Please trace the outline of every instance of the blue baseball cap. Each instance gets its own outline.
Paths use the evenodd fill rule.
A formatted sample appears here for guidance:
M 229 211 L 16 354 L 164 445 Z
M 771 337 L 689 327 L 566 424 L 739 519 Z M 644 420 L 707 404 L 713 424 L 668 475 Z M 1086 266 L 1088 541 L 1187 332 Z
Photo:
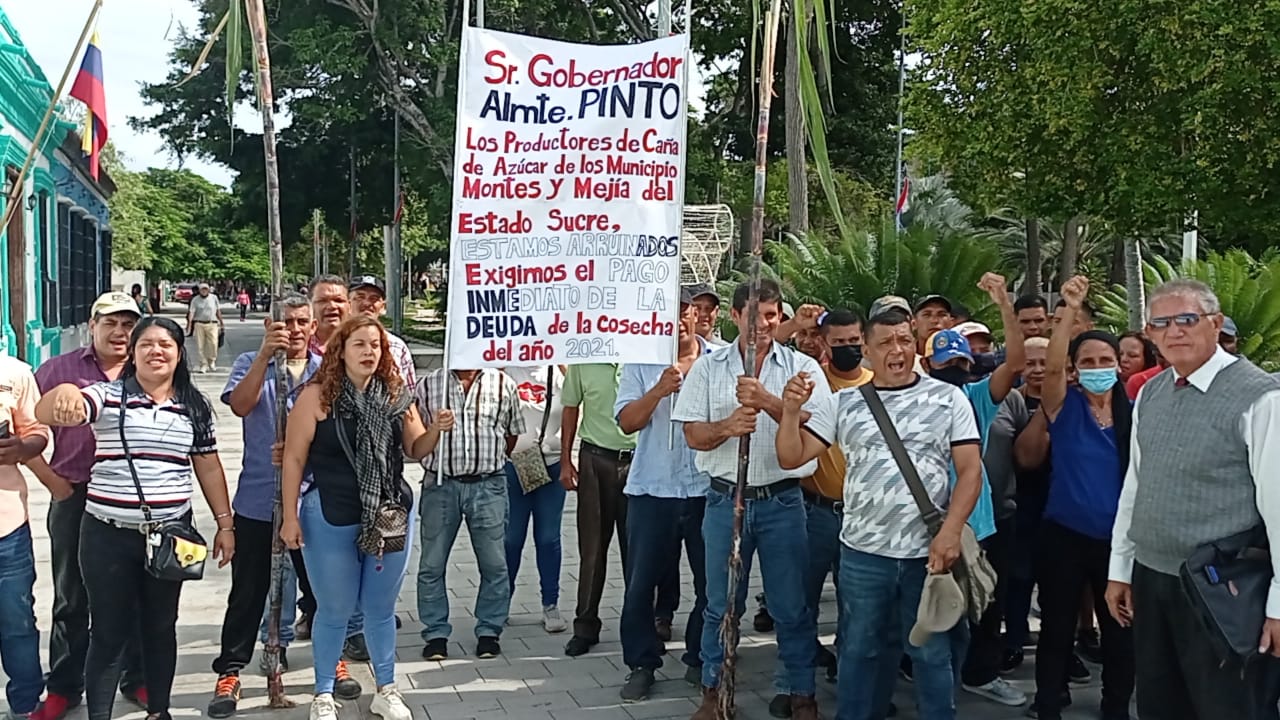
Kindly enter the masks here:
M 957 358 L 963 358 L 973 362 L 972 350 L 968 341 L 959 331 L 952 329 L 937 331 L 929 338 L 928 345 L 930 362 L 936 365 Z

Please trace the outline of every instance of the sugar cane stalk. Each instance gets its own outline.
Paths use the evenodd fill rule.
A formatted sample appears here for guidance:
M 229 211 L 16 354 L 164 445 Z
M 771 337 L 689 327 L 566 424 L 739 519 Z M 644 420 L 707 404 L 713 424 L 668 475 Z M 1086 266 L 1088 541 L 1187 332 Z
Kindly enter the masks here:
M 264 0 L 245 0 L 255 64 L 257 94 L 262 117 L 268 218 L 268 232 L 272 279 L 272 319 L 277 322 L 283 320 L 283 268 L 279 205 L 280 193 L 273 109 L 273 95 Z M 283 512 L 281 489 L 281 470 L 277 466 L 274 479 L 272 569 L 269 602 L 268 640 L 264 652 L 268 669 L 268 685 L 269 705 L 274 708 L 287 708 L 295 705 L 285 693 L 282 675 L 280 640 L 280 626 L 283 598 L 283 576 L 286 559 L 286 550 L 280 534 Z M 276 391 L 275 421 L 276 441 L 281 443 L 284 438 L 287 410 L 286 352 L 282 349 L 275 354 L 274 380 Z
M 775 46 L 781 7 L 781 0 L 773 0 L 764 17 L 765 32 L 758 86 L 758 113 L 752 219 L 752 245 L 750 259 L 746 339 L 744 350 L 744 373 L 749 377 L 756 377 L 757 331 L 761 258 L 763 249 L 768 130 L 773 87 Z M 739 446 L 731 549 L 728 565 L 727 601 L 719 636 L 724 650 L 718 696 L 720 717 L 730 720 L 735 714 L 736 650 L 739 638 L 739 629 L 735 603 L 742 567 L 741 540 L 745 507 L 744 495 L 749 469 L 751 434 L 740 437 Z

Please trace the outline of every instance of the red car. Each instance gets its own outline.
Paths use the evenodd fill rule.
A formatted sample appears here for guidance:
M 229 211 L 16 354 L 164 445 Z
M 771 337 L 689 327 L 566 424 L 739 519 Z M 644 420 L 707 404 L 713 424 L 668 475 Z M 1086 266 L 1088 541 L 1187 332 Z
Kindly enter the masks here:
M 173 297 L 174 301 L 186 304 L 190 302 L 197 290 L 199 284 L 193 283 L 179 283 L 174 287 Z

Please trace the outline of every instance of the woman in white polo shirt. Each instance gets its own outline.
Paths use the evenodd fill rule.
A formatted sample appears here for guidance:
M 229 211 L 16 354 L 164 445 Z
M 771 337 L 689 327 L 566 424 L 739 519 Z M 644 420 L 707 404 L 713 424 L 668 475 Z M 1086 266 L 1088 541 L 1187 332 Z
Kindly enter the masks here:
M 53 388 L 37 405 L 37 418 L 52 426 L 92 425 L 96 440 L 96 455 L 87 492 L 86 510 L 81 527 L 80 561 L 88 597 L 91 622 L 90 641 L 85 669 L 86 699 L 89 720 L 110 720 L 120 671 L 117 661 L 130 639 L 138 630 L 144 658 L 148 720 L 169 720 L 170 696 L 176 668 L 176 621 L 182 582 L 157 578 L 147 571 L 147 541 L 143 497 L 154 524 L 192 518 L 193 478 L 198 481 L 218 527 L 207 539 L 213 557 L 227 565 L 234 553 L 233 521 L 224 472 L 217 453 L 210 402 L 192 385 L 181 328 L 170 319 L 150 315 L 139 322 L 130 338 L 128 359 L 118 381 L 96 383 L 83 389 L 67 383 Z

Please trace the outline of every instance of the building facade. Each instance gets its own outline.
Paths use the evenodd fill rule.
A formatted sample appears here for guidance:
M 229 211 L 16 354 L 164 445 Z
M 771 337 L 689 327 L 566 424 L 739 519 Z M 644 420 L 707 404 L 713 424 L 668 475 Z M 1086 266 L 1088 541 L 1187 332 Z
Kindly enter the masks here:
M 0 9 L 0 163 L 3 186 L 0 209 L 4 209 L 16 183 L 21 183 L 18 205 L 6 227 L 0 229 L 0 327 L 0 350 L 34 366 L 63 350 L 81 346 L 87 337 L 88 310 L 97 294 L 109 288 L 111 276 L 111 236 L 108 201 L 116 188 L 104 170 L 96 183 L 91 179 L 74 125 L 54 117 L 41 137 L 31 171 L 19 176 L 54 91 L 6 15 Z

